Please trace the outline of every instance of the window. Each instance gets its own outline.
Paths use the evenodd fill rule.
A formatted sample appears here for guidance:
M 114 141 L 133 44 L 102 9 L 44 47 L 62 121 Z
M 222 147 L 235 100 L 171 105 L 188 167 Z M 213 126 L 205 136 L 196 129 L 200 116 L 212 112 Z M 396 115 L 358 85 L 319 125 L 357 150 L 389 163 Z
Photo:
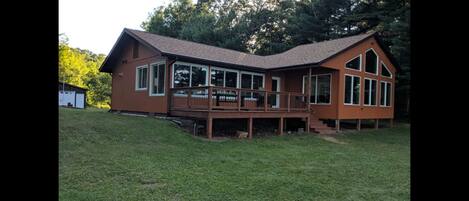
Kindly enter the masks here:
M 391 90 L 392 92 L 391 83 L 389 82 L 381 81 L 380 86 L 380 106 L 387 106 L 387 107 L 391 106 Z
M 327 74 L 325 75 L 312 75 L 311 78 L 311 91 L 310 102 L 313 104 L 330 104 L 331 84 L 331 74 Z M 305 93 L 307 89 L 307 82 L 308 84 L 307 76 L 303 76 L 303 93 Z
M 264 88 L 264 75 L 260 74 L 244 72 L 242 72 L 241 75 L 241 88 L 257 90 L 261 88 Z M 260 95 L 257 93 L 247 92 L 243 92 L 243 95 L 247 97 L 248 98 L 256 98 Z
M 375 74 L 377 74 L 378 66 L 378 57 L 374 50 L 373 49 L 369 49 L 366 53 L 365 64 L 365 72 Z
M 134 40 L 133 47 L 133 58 L 138 58 L 139 56 L 139 45 L 138 41 Z
M 234 71 L 230 71 L 225 69 L 221 69 L 213 67 L 212 66 L 211 73 L 211 84 L 215 86 L 228 87 L 235 88 L 237 87 L 238 77 L 238 72 Z
M 359 76 L 345 75 L 345 89 L 344 104 L 349 105 L 359 105 L 360 89 L 360 78 Z
M 143 90 L 147 89 L 147 69 L 148 69 L 146 65 L 145 66 L 141 66 L 136 68 L 136 90 Z
M 362 55 L 360 53 L 360 55 L 347 62 L 345 65 L 345 67 L 351 69 L 360 71 L 361 69 L 361 59 Z
M 185 87 L 207 86 L 208 73 L 208 68 L 205 66 L 187 63 L 177 62 L 173 65 L 173 88 Z M 208 90 L 193 90 L 193 94 L 201 94 L 205 95 Z M 183 90 L 175 92 L 177 94 L 186 94 Z
M 365 78 L 364 98 L 364 105 L 373 106 L 377 105 L 376 104 L 376 94 L 377 80 L 376 80 Z
M 162 63 L 153 64 L 151 65 L 150 74 L 150 96 L 155 95 L 164 95 L 165 74 L 165 64 L 164 62 Z
M 392 74 L 391 73 L 387 67 L 382 61 L 381 64 L 381 76 L 392 78 Z

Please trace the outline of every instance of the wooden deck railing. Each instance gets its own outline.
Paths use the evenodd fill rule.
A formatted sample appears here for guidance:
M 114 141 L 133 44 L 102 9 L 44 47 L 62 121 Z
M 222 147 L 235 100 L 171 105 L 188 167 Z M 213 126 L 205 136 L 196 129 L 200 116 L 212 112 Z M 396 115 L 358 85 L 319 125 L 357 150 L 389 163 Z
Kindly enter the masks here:
M 262 111 L 266 112 L 271 111 L 284 111 L 288 112 L 293 111 L 308 111 L 309 109 L 306 99 L 306 94 L 291 92 L 279 92 L 234 88 L 210 86 L 204 86 L 200 87 L 187 87 L 171 88 L 169 92 L 170 100 L 170 110 L 190 110 L 213 111 L 217 110 L 240 111 Z

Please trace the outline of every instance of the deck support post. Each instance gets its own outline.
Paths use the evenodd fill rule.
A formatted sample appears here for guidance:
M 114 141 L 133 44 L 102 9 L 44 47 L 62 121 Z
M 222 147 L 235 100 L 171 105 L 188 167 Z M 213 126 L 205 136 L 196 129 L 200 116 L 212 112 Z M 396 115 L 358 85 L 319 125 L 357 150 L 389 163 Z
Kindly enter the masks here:
M 254 118 L 250 117 L 248 119 L 248 138 L 251 139 L 252 139 L 253 131 L 253 119 Z
M 283 121 L 284 123 L 283 119 L 284 121 L 283 117 L 280 117 L 279 120 L 278 129 L 277 133 L 279 134 L 277 135 L 283 135 Z
M 394 123 L 393 119 L 390 119 L 390 128 L 393 128 L 394 124 Z
M 340 119 L 336 119 L 335 122 L 335 128 L 337 132 L 340 131 Z
M 305 131 L 308 133 L 310 133 L 310 117 L 309 116 L 305 118 L 306 122 L 305 123 Z
M 207 137 L 208 139 L 212 139 L 212 128 L 213 118 L 209 116 L 207 119 L 206 127 L 206 131 Z
M 375 129 L 378 129 L 379 127 L 379 119 L 375 119 Z
M 357 130 L 360 131 L 361 129 L 361 119 L 357 119 Z

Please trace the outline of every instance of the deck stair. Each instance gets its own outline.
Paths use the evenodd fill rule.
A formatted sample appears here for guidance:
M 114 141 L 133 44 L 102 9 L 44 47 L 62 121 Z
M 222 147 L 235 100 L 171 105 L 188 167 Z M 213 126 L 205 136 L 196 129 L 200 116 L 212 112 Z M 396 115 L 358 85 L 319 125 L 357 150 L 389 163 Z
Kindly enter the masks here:
M 320 120 L 316 117 L 311 116 L 310 119 L 310 127 L 311 131 L 321 134 L 328 135 L 336 134 L 337 133 L 335 129 L 330 127 L 325 124 Z

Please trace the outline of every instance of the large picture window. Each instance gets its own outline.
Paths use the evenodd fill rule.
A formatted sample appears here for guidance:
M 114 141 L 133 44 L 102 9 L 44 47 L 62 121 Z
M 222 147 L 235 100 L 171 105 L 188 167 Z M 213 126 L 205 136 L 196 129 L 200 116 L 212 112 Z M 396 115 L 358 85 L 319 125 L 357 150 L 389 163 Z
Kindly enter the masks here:
M 248 89 L 258 90 L 262 88 L 264 88 L 264 75 L 255 73 L 242 72 L 241 75 L 241 88 Z M 247 98 L 256 98 L 260 95 L 258 93 L 246 92 L 244 92 L 243 95 Z
M 165 69 L 165 63 L 164 62 L 160 63 L 152 64 L 150 70 L 150 94 L 151 96 L 164 95 L 165 74 L 166 70 Z
M 347 62 L 346 61 L 345 68 L 361 71 L 361 60 L 362 56 L 360 53 L 360 55 L 352 59 Z
M 378 69 L 378 57 L 376 53 L 373 49 L 368 49 L 365 55 L 365 72 L 373 74 L 379 74 L 377 73 Z
M 237 88 L 238 78 L 238 72 L 234 71 L 227 70 L 225 69 L 211 67 L 211 84 L 215 86 Z
M 359 76 L 345 75 L 345 89 L 344 100 L 344 104 L 349 105 L 359 105 L 360 101 L 360 78 Z
M 364 105 L 373 106 L 377 105 L 376 104 L 376 94 L 377 80 L 365 78 L 364 99 Z
M 380 106 L 387 106 L 387 107 L 391 106 L 391 91 L 392 93 L 391 83 L 389 82 L 381 81 L 380 86 Z
M 331 98 L 330 96 L 331 92 L 331 74 L 325 74 L 323 75 L 312 75 L 311 78 L 311 91 L 310 102 L 313 104 L 330 104 Z M 306 93 L 308 80 L 307 76 L 303 76 L 303 93 Z
M 135 84 L 136 86 L 136 90 L 146 90 L 147 88 L 147 81 L 148 77 L 147 72 L 148 69 L 146 65 L 142 66 L 140 66 L 136 68 L 136 80 Z
M 184 87 L 188 87 L 207 86 L 208 73 L 208 68 L 205 66 L 187 63 L 177 62 L 173 66 L 173 88 Z M 199 95 L 206 95 L 207 90 L 193 90 L 192 94 Z M 176 94 L 186 94 L 186 92 L 182 90 L 176 92 Z

